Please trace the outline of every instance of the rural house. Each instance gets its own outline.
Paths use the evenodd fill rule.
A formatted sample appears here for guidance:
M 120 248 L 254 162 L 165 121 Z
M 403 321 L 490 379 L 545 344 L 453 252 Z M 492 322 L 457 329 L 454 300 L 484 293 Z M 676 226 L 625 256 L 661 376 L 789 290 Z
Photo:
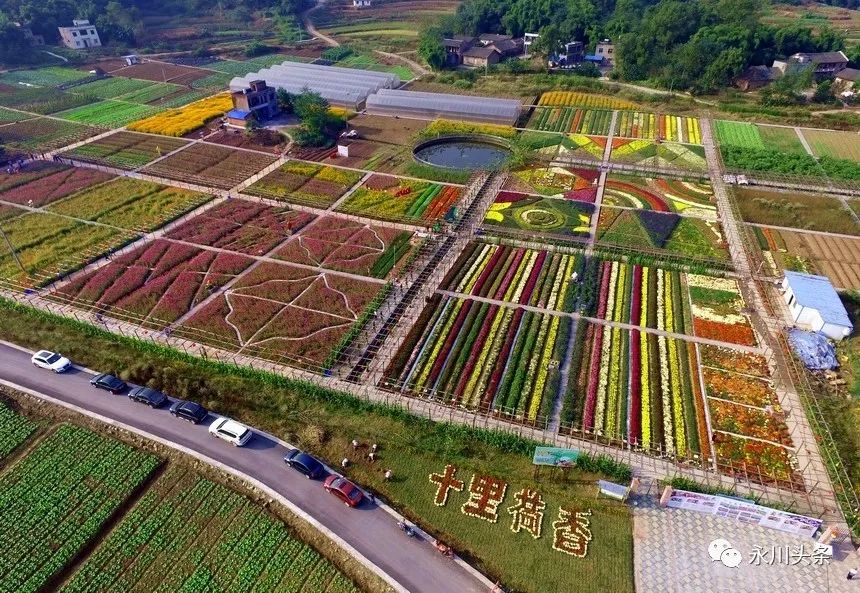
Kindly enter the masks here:
M 783 297 L 791 313 L 792 319 L 799 328 L 819 332 L 834 340 L 841 340 L 851 334 L 853 327 L 846 310 L 833 286 L 827 277 L 787 271 L 782 284 Z
M 493 45 L 484 47 L 480 46 L 475 46 L 463 53 L 463 64 L 467 66 L 478 67 L 487 67 L 498 63 L 501 58 L 500 53 Z
M 479 38 L 479 43 L 484 47 L 493 47 L 498 51 L 501 58 L 519 55 L 523 52 L 523 38 L 516 39 L 509 35 L 499 34 L 494 34 L 484 33 Z
M 276 93 L 276 88 L 267 86 L 266 81 L 256 80 L 250 82 L 246 88 L 231 92 L 234 108 L 227 114 L 228 124 L 243 127 L 251 120 L 255 119 L 261 121 L 271 118 L 278 112 Z
M 751 66 L 745 70 L 742 74 L 735 79 L 734 83 L 736 87 L 743 91 L 749 91 L 764 87 L 770 83 L 775 78 L 770 67 L 762 65 L 757 66 Z
M 69 27 L 58 27 L 58 29 L 62 42 L 66 47 L 74 49 L 80 49 L 94 47 L 99 47 L 102 45 L 97 31 L 95 26 L 90 24 L 89 20 L 73 20 L 73 25 Z
M 470 36 L 456 35 L 453 38 L 443 38 L 443 44 L 446 54 L 446 65 L 455 67 L 463 64 L 463 59 L 465 52 L 472 48 L 476 38 Z
M 372 0 L 353 0 L 352 3 L 353 7 L 358 8 L 372 7 Z
M 614 58 L 614 44 L 608 39 L 604 39 L 596 45 L 595 51 L 594 55 L 601 59 L 604 65 L 613 66 L 615 65 Z
M 818 80 L 829 78 L 834 78 L 835 75 L 847 67 L 849 61 L 846 55 L 841 50 L 836 52 L 810 53 L 797 53 L 792 55 L 784 62 L 775 61 L 774 66 L 779 67 L 782 72 L 809 67 L 813 67 L 813 76 Z
M 852 68 L 845 68 L 837 74 L 834 80 L 834 89 L 838 92 L 848 92 L 855 91 L 860 88 L 860 85 L 857 84 L 860 79 L 860 70 Z

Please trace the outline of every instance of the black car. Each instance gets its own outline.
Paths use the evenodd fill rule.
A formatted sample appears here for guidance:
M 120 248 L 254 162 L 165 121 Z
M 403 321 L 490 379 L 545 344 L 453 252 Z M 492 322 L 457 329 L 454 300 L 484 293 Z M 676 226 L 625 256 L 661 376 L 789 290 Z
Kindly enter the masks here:
M 208 410 L 199 404 L 191 401 L 176 401 L 169 409 L 170 413 L 179 418 L 197 424 L 204 420 L 208 415 Z
M 128 396 L 131 400 L 148 405 L 153 408 L 157 408 L 162 406 L 169 401 L 166 395 L 159 391 L 148 387 L 136 387 L 129 392 Z
M 298 449 L 291 449 L 284 457 L 284 462 L 289 466 L 303 474 L 309 479 L 315 479 L 321 477 L 326 473 L 322 464 L 314 457 Z
M 100 374 L 93 378 L 90 382 L 94 387 L 108 391 L 114 394 L 118 394 L 124 392 L 128 387 L 126 383 L 114 375 L 108 374 Z

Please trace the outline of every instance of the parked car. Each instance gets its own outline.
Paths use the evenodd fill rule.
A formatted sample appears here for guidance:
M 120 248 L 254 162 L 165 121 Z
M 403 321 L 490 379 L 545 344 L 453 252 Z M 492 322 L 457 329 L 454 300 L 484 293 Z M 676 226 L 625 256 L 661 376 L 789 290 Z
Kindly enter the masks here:
M 335 475 L 331 475 L 324 481 L 324 488 L 330 493 L 334 495 L 338 498 L 346 505 L 353 508 L 358 506 L 363 499 L 363 493 L 356 485 L 344 477 Z
M 159 408 L 169 401 L 168 397 L 163 393 L 157 390 L 147 387 L 136 387 L 129 391 L 128 396 L 131 400 L 148 405 L 153 408 Z
M 219 417 L 210 425 L 209 430 L 210 435 L 215 436 L 229 442 L 235 446 L 243 446 L 251 440 L 253 433 L 251 429 L 244 425 L 234 420 L 224 417 Z
M 198 403 L 190 401 L 177 401 L 170 406 L 169 410 L 171 414 L 179 418 L 195 424 L 199 424 L 207 417 L 209 413 L 207 409 Z
M 61 373 L 66 371 L 72 367 L 71 361 L 67 358 L 57 353 L 46 350 L 40 350 L 34 354 L 31 358 L 32 363 L 37 367 L 51 370 L 57 373 Z
M 109 374 L 99 374 L 90 381 L 91 385 L 99 389 L 107 390 L 114 394 L 119 394 L 125 391 L 129 387 L 124 381 L 113 375 Z
M 324 475 L 325 469 L 322 464 L 314 457 L 298 449 L 292 449 L 283 457 L 284 461 L 287 465 L 303 474 L 309 479 L 316 479 Z

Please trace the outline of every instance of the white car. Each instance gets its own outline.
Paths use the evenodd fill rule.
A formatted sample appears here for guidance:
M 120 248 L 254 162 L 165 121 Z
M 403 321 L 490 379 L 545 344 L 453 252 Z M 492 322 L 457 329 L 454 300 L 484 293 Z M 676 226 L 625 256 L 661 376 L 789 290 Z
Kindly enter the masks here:
M 71 361 L 67 358 L 57 353 L 45 350 L 42 350 L 35 353 L 31 358 L 32 363 L 38 367 L 54 371 L 56 373 L 61 373 L 66 371 L 72 367 Z
M 218 417 L 209 427 L 209 434 L 220 438 L 228 442 L 235 446 L 243 446 L 251 440 L 253 433 L 251 429 L 244 425 L 234 420 L 224 417 Z

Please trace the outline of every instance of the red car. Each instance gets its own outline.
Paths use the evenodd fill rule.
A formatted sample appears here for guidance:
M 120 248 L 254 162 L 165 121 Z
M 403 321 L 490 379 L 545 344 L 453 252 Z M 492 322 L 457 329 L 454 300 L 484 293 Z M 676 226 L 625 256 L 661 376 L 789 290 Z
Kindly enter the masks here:
M 326 490 L 340 499 L 345 504 L 350 507 L 357 507 L 363 499 L 363 493 L 357 486 L 345 478 L 337 475 L 330 475 L 325 481 L 323 485 Z

